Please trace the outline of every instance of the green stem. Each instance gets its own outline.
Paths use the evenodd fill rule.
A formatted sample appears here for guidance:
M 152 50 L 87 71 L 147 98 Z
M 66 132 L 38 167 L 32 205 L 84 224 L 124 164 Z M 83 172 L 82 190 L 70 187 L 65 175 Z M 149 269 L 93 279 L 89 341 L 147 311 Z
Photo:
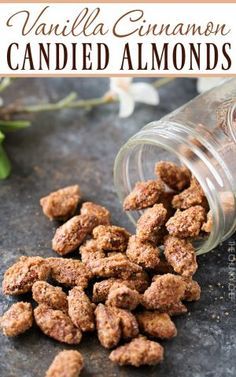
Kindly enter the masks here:
M 7 132 L 17 131 L 18 130 L 29 127 L 31 124 L 31 122 L 27 120 L 1 120 L 0 118 L 0 131 Z
M 60 110 L 66 108 L 68 108 L 71 103 L 77 98 L 77 94 L 73 92 L 61 100 L 55 103 L 50 103 L 35 105 L 16 108 L 14 113 L 31 113 L 47 111 L 51 111 Z
M 108 96 L 104 96 L 102 97 L 89 99 L 87 100 L 80 100 L 72 103 L 68 105 L 68 108 L 88 108 L 96 107 L 101 105 L 105 105 L 110 103 L 114 103 L 117 102 L 117 99 L 113 97 Z
M 75 101 L 76 97 L 77 97 L 76 93 L 71 93 L 63 99 L 55 103 L 48 103 L 36 105 L 14 107 L 10 106 L 9 108 L 3 108 L 0 112 L 1 116 L 8 116 L 11 114 L 19 114 L 34 113 L 59 110 L 66 109 L 71 109 L 82 108 L 89 109 L 100 106 L 117 102 L 119 100 L 114 97 L 109 95 L 105 95 L 101 97 Z M 163 78 L 156 80 L 153 84 L 153 86 L 158 89 L 174 80 L 174 78 Z
M 48 111 L 63 110 L 61 109 L 85 108 L 90 109 L 90 108 L 118 101 L 114 98 L 106 95 L 102 97 L 85 100 L 81 100 L 75 101 L 77 96 L 75 93 L 71 93 L 66 97 L 58 102 L 54 103 L 48 103 L 36 105 L 28 106 L 24 106 L 4 108 L 0 110 L 0 114 L 3 116 L 8 116 L 12 114 L 19 114 L 36 113 Z
M 161 78 L 157 80 L 153 83 L 153 86 L 158 89 L 159 88 L 166 85 L 175 80 L 176 79 L 171 77 L 167 77 L 165 78 Z
M 9 176 L 11 169 L 11 165 L 7 155 L 2 145 L 0 145 L 0 178 L 1 180 L 5 179 Z

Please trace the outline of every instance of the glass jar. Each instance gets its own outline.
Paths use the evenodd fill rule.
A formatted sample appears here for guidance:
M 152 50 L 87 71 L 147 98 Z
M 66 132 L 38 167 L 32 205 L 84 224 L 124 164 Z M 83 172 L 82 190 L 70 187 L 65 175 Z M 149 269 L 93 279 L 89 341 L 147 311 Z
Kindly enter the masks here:
M 154 178 L 154 167 L 156 162 L 160 160 L 173 161 L 187 166 L 198 180 L 204 191 L 208 201 L 213 218 L 213 227 L 209 236 L 198 240 L 195 245 L 198 255 L 209 251 L 233 234 L 236 229 L 236 79 L 230 79 L 217 86 L 192 100 L 180 108 L 159 120 L 148 124 L 132 137 L 128 141 L 120 150 L 115 161 L 114 174 L 115 185 L 121 202 L 129 194 L 136 182 Z M 135 224 L 141 213 L 140 211 L 132 211 L 127 213 L 131 221 Z

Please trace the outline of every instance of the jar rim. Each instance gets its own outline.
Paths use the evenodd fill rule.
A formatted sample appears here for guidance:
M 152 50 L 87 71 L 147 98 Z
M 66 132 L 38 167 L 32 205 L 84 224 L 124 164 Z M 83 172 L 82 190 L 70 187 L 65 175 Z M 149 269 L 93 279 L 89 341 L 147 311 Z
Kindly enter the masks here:
M 230 135 L 229 135 L 233 140 L 236 144 L 236 99 L 235 97 L 235 101 L 230 107 L 228 113 L 227 120 L 228 128 Z

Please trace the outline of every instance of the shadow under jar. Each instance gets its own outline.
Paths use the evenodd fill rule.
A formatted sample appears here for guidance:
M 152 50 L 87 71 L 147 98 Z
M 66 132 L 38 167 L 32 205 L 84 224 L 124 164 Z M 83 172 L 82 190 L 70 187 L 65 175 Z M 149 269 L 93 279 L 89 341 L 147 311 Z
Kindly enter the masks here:
M 217 86 L 192 100 L 180 108 L 158 121 L 151 122 L 143 128 L 122 147 L 117 156 L 114 168 L 114 181 L 121 203 L 130 192 L 136 182 L 150 179 L 154 179 L 154 169 L 155 163 L 161 160 L 171 161 L 187 166 L 199 182 L 206 195 L 213 218 L 213 226 L 210 235 L 195 241 L 195 246 L 198 254 L 206 253 L 233 234 L 236 229 L 236 79 L 230 79 Z M 131 211 L 126 213 L 134 224 L 140 216 L 141 211 Z

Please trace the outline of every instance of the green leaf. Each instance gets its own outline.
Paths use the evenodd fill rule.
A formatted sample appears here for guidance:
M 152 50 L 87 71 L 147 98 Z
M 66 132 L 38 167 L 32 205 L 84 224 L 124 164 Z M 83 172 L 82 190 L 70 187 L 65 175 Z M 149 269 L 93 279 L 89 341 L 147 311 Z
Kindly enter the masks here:
M 0 145 L 5 138 L 5 135 L 0 131 Z
M 20 120 L 0 120 L 0 131 L 7 132 L 11 132 L 26 128 L 30 126 L 31 124 L 31 122 L 30 121 Z
M 1 180 L 5 179 L 9 176 L 11 169 L 11 165 L 7 155 L 2 145 L 0 145 L 0 178 Z M 1 133 L 0 135 L 1 137 Z

